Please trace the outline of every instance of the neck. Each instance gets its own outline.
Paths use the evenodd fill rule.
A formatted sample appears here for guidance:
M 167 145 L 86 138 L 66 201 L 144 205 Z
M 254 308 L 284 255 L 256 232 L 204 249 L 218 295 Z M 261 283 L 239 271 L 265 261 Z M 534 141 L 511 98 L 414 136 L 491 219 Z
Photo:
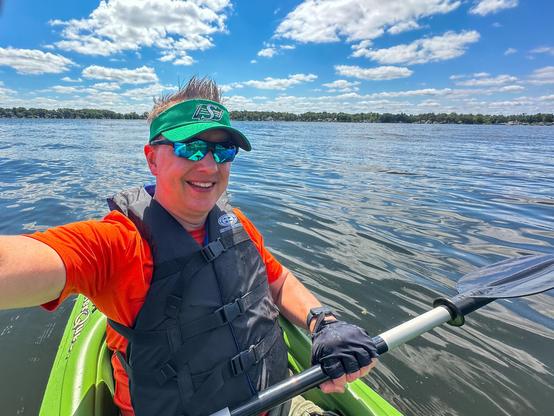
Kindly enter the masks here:
M 185 216 L 169 208 L 161 201 L 157 197 L 156 199 L 156 193 L 153 198 L 173 217 L 177 220 L 177 221 L 184 229 L 188 231 L 192 231 L 197 230 L 203 227 L 206 221 L 208 215 L 206 214 L 197 216 L 191 215 Z

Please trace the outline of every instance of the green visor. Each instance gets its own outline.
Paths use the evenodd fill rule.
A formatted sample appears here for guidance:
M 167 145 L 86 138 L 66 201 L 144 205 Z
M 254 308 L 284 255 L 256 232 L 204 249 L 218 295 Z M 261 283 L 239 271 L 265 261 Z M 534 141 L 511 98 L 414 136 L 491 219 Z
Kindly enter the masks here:
M 251 151 L 251 145 L 247 138 L 239 131 L 231 126 L 229 113 L 227 109 L 219 103 L 210 100 L 200 99 L 192 99 L 177 104 L 167 109 L 158 115 L 151 123 L 149 142 L 151 142 L 160 135 L 173 142 L 177 142 L 184 141 L 206 131 L 218 129 L 228 132 L 229 138 L 241 148 L 247 151 Z

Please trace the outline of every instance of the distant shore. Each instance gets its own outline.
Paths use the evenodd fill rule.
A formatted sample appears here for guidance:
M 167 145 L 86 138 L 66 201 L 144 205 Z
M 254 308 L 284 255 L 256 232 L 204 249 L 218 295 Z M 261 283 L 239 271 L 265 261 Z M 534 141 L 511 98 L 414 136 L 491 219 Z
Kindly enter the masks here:
M 368 123 L 449 124 L 492 124 L 515 125 L 554 125 L 554 114 L 546 113 L 509 115 L 466 114 L 450 113 L 401 114 L 383 113 L 360 113 L 354 114 L 346 113 L 308 112 L 300 114 L 281 112 L 241 111 L 231 111 L 231 119 L 235 121 L 293 121 L 316 122 L 345 122 Z M 139 114 L 135 112 L 127 113 L 119 113 L 109 110 L 87 109 L 74 109 L 62 108 L 54 110 L 18 107 L 16 108 L 0 108 L 0 118 L 80 119 L 146 119 L 147 113 Z

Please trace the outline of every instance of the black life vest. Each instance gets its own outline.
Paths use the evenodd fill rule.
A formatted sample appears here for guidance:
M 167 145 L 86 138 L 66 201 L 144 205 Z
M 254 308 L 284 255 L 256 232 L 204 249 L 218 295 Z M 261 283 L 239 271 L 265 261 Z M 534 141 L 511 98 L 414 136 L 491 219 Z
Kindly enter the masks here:
M 179 223 L 153 198 L 154 187 L 131 189 L 118 194 L 108 200 L 111 209 L 117 209 L 129 217 L 149 244 L 153 255 L 154 269 L 151 285 L 133 328 L 109 320 L 110 326 L 129 341 L 125 358 L 117 352 L 129 376 L 131 400 L 136 416 L 171 415 L 206 415 L 228 406 L 232 407 L 249 399 L 257 392 L 287 377 L 287 351 L 277 319 L 279 312 L 270 295 L 265 266 L 256 248 L 229 205 L 220 201 L 209 213 L 206 224 L 209 243 L 202 248 Z

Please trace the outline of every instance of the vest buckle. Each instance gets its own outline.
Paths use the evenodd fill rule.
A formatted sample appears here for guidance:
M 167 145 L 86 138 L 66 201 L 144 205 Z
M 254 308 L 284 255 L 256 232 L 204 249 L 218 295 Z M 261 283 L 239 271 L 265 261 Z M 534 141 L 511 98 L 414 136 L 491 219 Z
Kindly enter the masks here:
M 211 262 L 225 251 L 226 249 L 219 238 L 202 248 L 201 252 L 204 258 L 208 263 Z
M 241 303 L 239 302 L 240 298 L 234 301 L 234 302 L 226 304 L 215 312 L 218 313 L 223 323 L 231 322 L 232 321 L 244 312 Z
M 250 368 L 259 361 L 258 355 L 254 345 L 252 345 L 246 350 L 242 351 L 231 359 L 230 363 L 232 372 L 235 377 L 243 373 Z

